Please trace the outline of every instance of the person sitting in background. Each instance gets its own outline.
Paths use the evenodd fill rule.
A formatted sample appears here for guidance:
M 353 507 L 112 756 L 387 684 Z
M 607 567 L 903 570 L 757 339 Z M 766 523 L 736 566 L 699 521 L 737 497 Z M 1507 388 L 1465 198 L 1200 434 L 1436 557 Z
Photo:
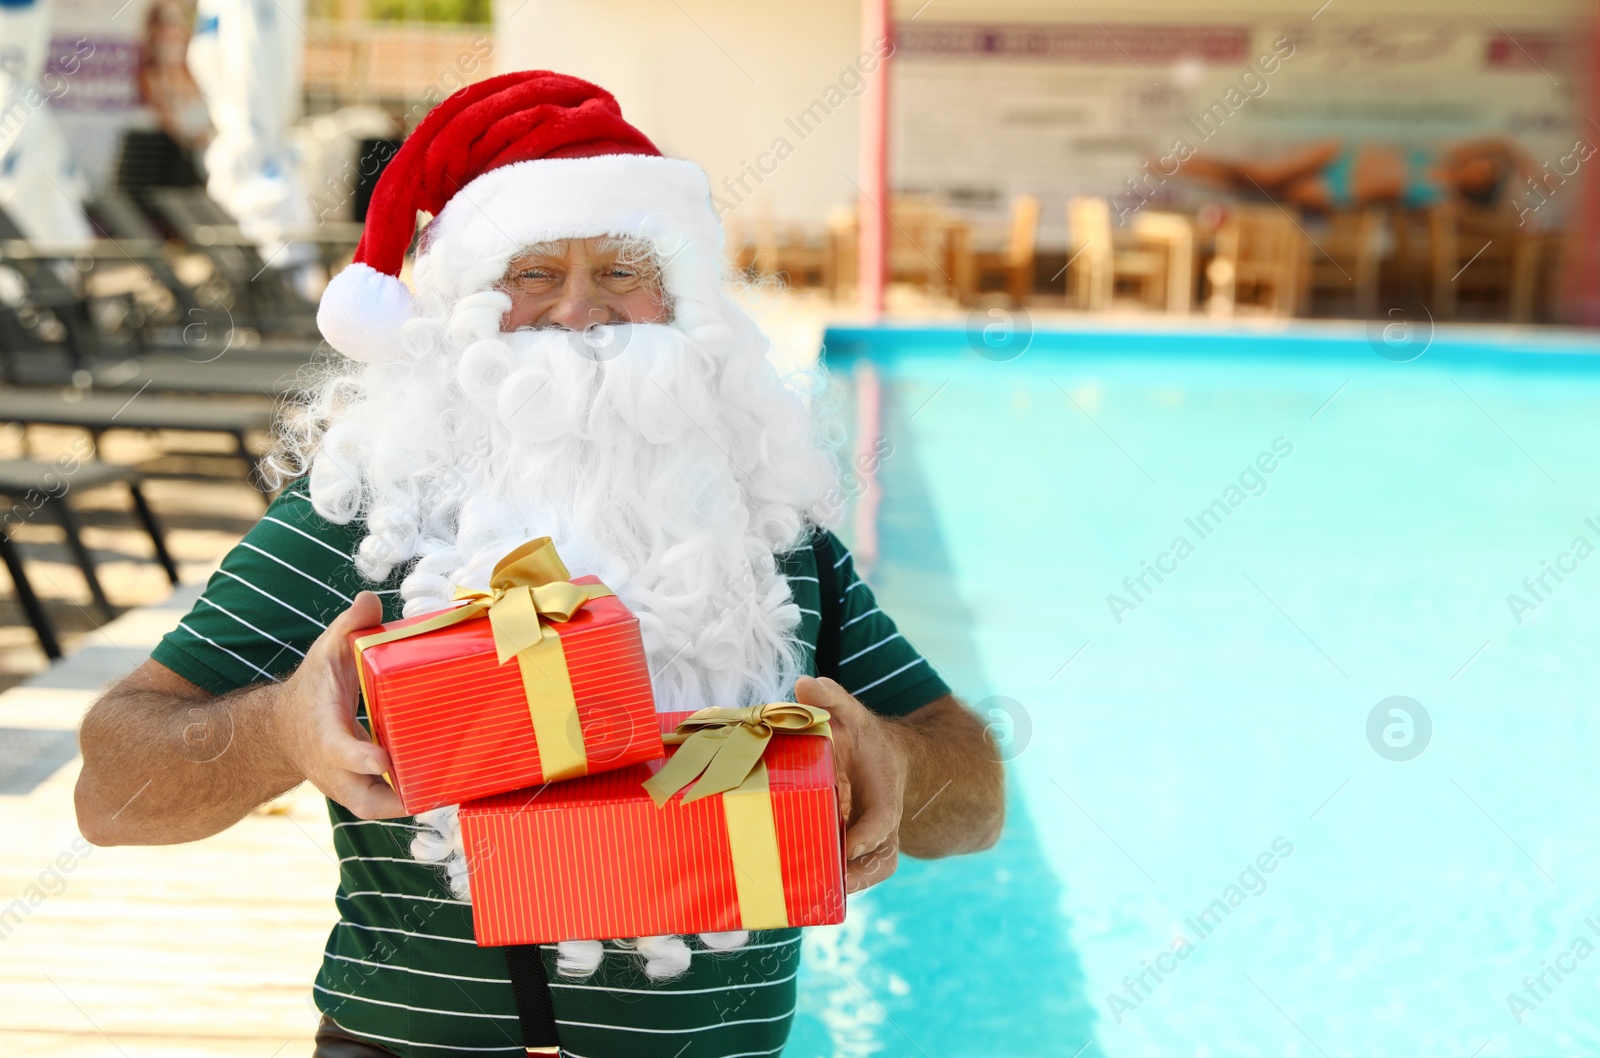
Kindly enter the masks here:
M 1514 145 L 1496 138 L 1459 143 L 1441 151 L 1431 147 L 1365 143 L 1351 145 L 1338 140 L 1307 144 L 1273 160 L 1232 161 L 1201 153 L 1184 160 L 1179 173 L 1185 177 L 1225 189 L 1247 200 L 1261 198 L 1318 212 L 1394 203 L 1409 209 L 1425 208 L 1453 198 L 1482 208 L 1504 206 L 1533 169 L 1525 154 Z

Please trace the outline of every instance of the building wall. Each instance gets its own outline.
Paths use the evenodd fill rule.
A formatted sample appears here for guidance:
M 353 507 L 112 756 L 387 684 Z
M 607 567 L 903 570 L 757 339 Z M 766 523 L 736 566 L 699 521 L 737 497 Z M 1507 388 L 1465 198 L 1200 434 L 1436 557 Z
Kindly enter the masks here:
M 854 202 L 857 119 L 853 100 L 802 126 L 804 137 L 789 124 L 844 77 L 848 81 L 858 53 L 859 11 L 855 3 L 821 0 L 804 4 L 756 4 L 741 0 L 584 0 L 495 0 L 496 70 L 548 68 L 594 80 L 617 95 L 626 116 L 668 154 L 693 159 L 707 168 L 721 205 L 752 221 L 765 214 L 816 220 L 831 207 Z
M 1226 160 L 1260 161 L 1307 141 L 1425 141 L 1429 151 L 1488 136 L 1517 139 L 1534 164 L 1570 149 L 1574 133 L 1572 76 L 1558 50 L 1589 6 L 1581 0 L 1406 0 L 1333 0 L 1320 10 L 1299 0 L 1242 0 L 1213 4 L 1182 0 L 1139 0 L 1136 6 L 1066 0 L 896 0 L 896 20 L 906 31 L 893 73 L 891 181 L 898 188 L 953 196 L 979 221 L 1000 221 L 1012 194 L 1030 190 L 1045 199 L 1044 245 L 1063 243 L 1063 203 L 1070 194 L 1125 192 L 1131 177 L 1161 204 L 1186 204 L 1186 191 L 1141 177 L 1143 161 L 1170 151 L 1179 138 Z M 801 5 L 750 4 L 739 0 L 598 0 L 580 5 L 549 0 L 496 0 L 497 69 L 545 66 L 592 78 L 615 91 L 628 115 L 667 151 L 705 164 L 724 208 L 750 223 L 769 216 L 818 223 L 831 207 L 850 206 L 856 198 L 857 116 L 848 91 L 859 46 L 859 6 L 837 0 Z M 1297 47 L 1268 87 L 1203 140 L 1192 124 L 1274 40 L 1288 34 Z M 937 32 L 965 26 L 1009 30 L 1029 27 L 1062 28 L 1045 54 L 987 53 L 970 42 L 940 55 Z M 827 117 L 813 130 L 795 120 L 820 100 Z M 1184 41 L 1210 41 L 1209 58 L 1188 53 Z

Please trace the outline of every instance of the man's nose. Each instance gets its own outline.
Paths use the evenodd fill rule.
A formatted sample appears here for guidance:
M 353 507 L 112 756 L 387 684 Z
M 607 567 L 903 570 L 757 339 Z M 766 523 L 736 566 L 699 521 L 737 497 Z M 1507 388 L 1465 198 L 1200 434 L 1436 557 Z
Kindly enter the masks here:
M 575 277 L 569 277 L 556 302 L 549 311 L 547 319 L 550 324 L 581 332 L 591 326 L 607 322 L 609 315 L 600 292 L 594 284 L 585 282 Z

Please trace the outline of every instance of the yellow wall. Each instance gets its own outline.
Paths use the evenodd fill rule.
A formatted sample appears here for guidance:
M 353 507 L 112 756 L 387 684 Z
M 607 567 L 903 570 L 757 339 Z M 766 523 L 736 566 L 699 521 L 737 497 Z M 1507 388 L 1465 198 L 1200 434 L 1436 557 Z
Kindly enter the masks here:
M 853 104 L 837 110 L 802 142 L 785 123 L 848 69 L 858 52 L 859 18 L 857 5 L 829 0 L 799 4 L 753 3 L 733 0 L 496 0 L 497 69 L 550 68 L 593 80 L 617 94 L 625 115 L 667 154 L 691 158 L 707 168 L 714 186 L 760 160 L 774 172 L 744 179 L 749 193 L 736 189 L 740 215 L 752 217 L 777 202 L 788 216 L 819 217 L 832 205 L 853 201 L 858 119 Z M 760 155 L 785 136 L 795 151 L 779 164 Z

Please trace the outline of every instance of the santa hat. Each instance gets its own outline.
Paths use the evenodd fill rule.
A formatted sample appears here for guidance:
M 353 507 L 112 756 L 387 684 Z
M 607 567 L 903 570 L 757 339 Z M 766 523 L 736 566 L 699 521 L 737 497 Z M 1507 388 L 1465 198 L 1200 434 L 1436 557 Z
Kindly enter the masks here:
M 333 278 L 322 296 L 316 320 L 325 338 L 345 356 L 368 362 L 396 355 L 402 326 L 412 315 L 411 294 L 399 276 L 421 210 L 433 215 L 428 238 L 460 240 L 478 257 L 510 256 L 523 246 L 543 241 L 608 235 L 649 239 L 661 258 L 665 291 L 676 302 L 717 286 L 722 234 L 704 171 L 691 162 L 663 157 L 651 141 L 624 120 L 614 96 L 592 83 L 548 71 L 521 71 L 498 76 L 459 90 L 434 108 L 395 154 L 374 189 L 363 234 L 352 263 Z

